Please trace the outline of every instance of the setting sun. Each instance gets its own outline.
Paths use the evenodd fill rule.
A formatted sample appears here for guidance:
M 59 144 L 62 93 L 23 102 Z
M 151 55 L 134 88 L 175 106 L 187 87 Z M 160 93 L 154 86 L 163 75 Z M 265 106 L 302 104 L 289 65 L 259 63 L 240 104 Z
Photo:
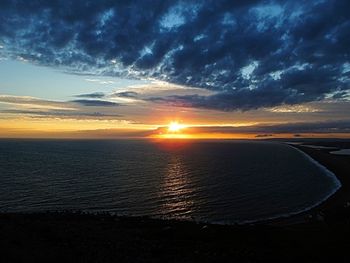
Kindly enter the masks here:
M 185 128 L 185 126 L 181 124 L 180 124 L 177 122 L 171 122 L 168 126 L 168 131 L 171 132 L 178 132 L 184 128 Z

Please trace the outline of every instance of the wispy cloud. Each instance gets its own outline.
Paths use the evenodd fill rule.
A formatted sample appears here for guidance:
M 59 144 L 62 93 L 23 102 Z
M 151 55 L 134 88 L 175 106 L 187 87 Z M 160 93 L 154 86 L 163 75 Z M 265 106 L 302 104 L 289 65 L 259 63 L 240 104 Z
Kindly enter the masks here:
M 281 106 L 275 107 L 267 109 L 267 111 L 269 111 L 279 113 L 313 113 L 323 111 L 319 108 L 313 107 L 312 106 L 300 105 L 292 105 L 294 106 L 287 105 L 283 105 Z
M 117 92 L 110 95 L 110 96 L 115 97 L 130 98 L 136 98 L 138 95 L 138 93 L 133 91 L 126 91 L 122 92 Z
M 83 99 L 79 99 L 77 100 L 72 100 L 71 102 L 77 103 L 85 106 L 92 107 L 105 107 L 120 106 L 120 104 L 118 103 L 107 101 L 101 100 Z
M 35 118 L 56 118 L 63 119 L 67 118 L 72 119 L 114 119 L 122 117 L 122 115 L 116 114 L 109 114 L 98 112 L 93 112 L 71 111 L 58 111 L 53 110 L 49 111 L 21 110 L 12 109 L 12 110 L 8 109 L 10 110 L 0 110 L 0 113 L 6 114 L 25 115 Z
M 4 95 L 0 95 L 0 103 L 11 104 L 25 106 L 33 108 L 44 108 L 48 109 L 67 110 L 75 110 L 74 106 L 64 102 L 62 102 L 47 100 L 37 98 L 28 96 L 18 96 Z
M 116 82 L 112 80 L 105 80 L 96 78 L 94 79 L 88 78 L 84 80 L 90 82 L 95 82 L 101 84 L 115 84 Z
M 33 97 L 23 96 L 0 95 L 0 104 L 4 104 L 6 106 L 0 108 L 0 112 L 4 115 L 9 115 L 19 116 L 23 115 L 37 118 L 42 117 L 61 118 L 90 119 L 114 119 L 123 116 L 113 111 L 105 111 L 106 108 L 109 109 L 113 106 L 119 106 L 120 104 L 108 101 L 94 100 L 79 100 L 63 102 L 54 101 L 41 99 Z M 92 112 L 89 108 L 93 108 Z
M 74 97 L 83 98 L 101 98 L 105 97 L 105 94 L 102 92 L 93 92 L 95 93 L 81 94 L 77 95 Z

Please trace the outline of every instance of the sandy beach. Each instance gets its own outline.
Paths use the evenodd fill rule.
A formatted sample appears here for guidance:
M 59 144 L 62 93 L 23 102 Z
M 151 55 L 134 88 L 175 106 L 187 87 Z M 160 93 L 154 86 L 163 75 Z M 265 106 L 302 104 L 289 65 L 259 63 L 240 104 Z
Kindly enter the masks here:
M 303 152 L 334 174 L 341 184 L 341 186 L 337 191 L 324 201 L 318 205 L 304 212 L 284 218 L 280 218 L 267 222 L 276 225 L 290 225 L 306 223 L 317 218 L 317 220 L 321 221 L 325 220 L 326 214 L 329 220 L 331 215 L 336 215 L 341 211 L 350 206 L 350 155 L 338 155 L 330 153 L 336 148 L 338 149 L 350 147 L 350 143 L 347 141 L 326 142 L 322 141 L 317 141 L 312 143 L 307 142 L 300 144 L 290 145 Z M 321 146 L 318 149 L 317 146 Z M 310 146 L 312 144 L 313 147 Z
M 329 170 L 334 173 L 342 185 L 340 189 L 323 203 L 313 209 L 313 210 L 318 211 L 322 211 L 328 213 L 332 213 L 339 209 L 343 208 L 350 205 L 350 156 L 346 155 L 336 155 L 329 152 L 333 151 L 329 149 L 313 149 L 306 147 L 302 145 L 294 146 L 307 154 L 312 158 L 324 166 Z M 350 147 L 350 143 L 344 142 L 336 142 L 332 143 L 327 143 L 327 146 L 330 145 L 334 147 Z M 316 143 L 314 144 L 318 145 L 321 143 Z

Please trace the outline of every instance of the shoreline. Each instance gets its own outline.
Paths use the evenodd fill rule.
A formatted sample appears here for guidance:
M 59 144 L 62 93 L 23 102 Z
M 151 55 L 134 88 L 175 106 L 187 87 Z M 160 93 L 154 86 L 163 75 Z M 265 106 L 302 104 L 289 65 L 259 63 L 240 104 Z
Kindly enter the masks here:
M 286 214 L 277 215 L 273 217 L 247 221 L 242 222 L 237 224 L 243 225 L 248 224 L 273 224 L 271 225 L 298 224 L 307 221 L 307 216 L 314 216 L 312 214 L 322 212 L 317 208 L 321 209 L 323 204 L 330 198 L 334 195 L 342 188 L 342 184 L 338 177 L 324 165 L 313 158 L 308 154 L 301 149 L 292 144 L 286 143 L 282 143 L 285 145 L 290 147 L 299 152 L 309 160 L 309 161 L 313 163 L 324 171 L 325 175 L 332 178 L 336 186 L 336 187 L 322 199 L 311 206 L 298 211 L 293 212 Z
M 329 194 L 322 200 L 310 208 L 285 217 L 281 217 L 269 220 L 265 220 L 260 223 L 264 224 L 281 225 L 307 224 L 309 220 L 313 220 L 316 218 L 320 221 L 324 220 L 324 216 L 327 212 L 332 214 L 337 213 L 337 210 L 341 210 L 349 205 L 350 205 L 350 178 L 346 175 L 350 175 L 350 156 L 343 156 L 331 154 L 332 149 L 320 148 L 313 148 L 299 144 L 296 145 L 286 144 L 303 154 L 327 173 L 333 177 L 339 182 L 340 186 Z

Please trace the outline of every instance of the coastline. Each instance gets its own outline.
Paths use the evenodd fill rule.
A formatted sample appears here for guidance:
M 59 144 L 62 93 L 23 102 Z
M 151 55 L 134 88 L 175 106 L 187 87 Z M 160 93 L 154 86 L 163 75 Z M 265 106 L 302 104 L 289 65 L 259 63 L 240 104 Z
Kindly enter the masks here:
M 92 214 L 80 212 L 53 212 L 28 214 L 24 213 L 0 213 L 0 246 L 2 250 L 0 257 L 0 262 L 148 262 L 282 262 L 347 262 L 350 248 L 350 242 L 348 238 L 350 234 L 350 177 L 350 156 L 331 155 L 327 149 L 316 149 L 298 145 L 293 146 L 317 162 L 335 175 L 342 185 L 337 191 L 323 202 L 308 210 L 295 215 L 243 225 L 222 225 L 174 220 L 155 219 L 144 217 L 113 216 L 107 213 Z
M 330 176 L 334 177 L 339 183 L 339 187 L 327 195 L 325 198 L 308 209 L 296 213 L 289 216 L 277 218 L 270 220 L 263 221 L 262 224 L 267 223 L 275 225 L 284 225 L 303 224 L 307 223 L 311 220 L 317 219 L 319 221 L 324 221 L 324 214 L 337 214 L 338 211 L 343 209 L 350 205 L 350 156 L 344 156 L 331 154 L 332 149 L 321 148 L 313 148 L 299 144 L 287 144 L 302 153 L 313 162 L 324 170 Z M 333 146 L 337 147 L 336 142 Z
M 319 201 L 311 206 L 298 211 L 293 212 L 286 214 L 277 215 L 269 218 L 265 218 L 254 220 L 246 221 L 237 223 L 241 225 L 252 224 L 264 224 L 281 225 L 285 225 L 304 223 L 309 219 L 315 215 L 322 213 L 322 205 L 331 197 L 342 187 L 342 183 L 335 174 L 323 165 L 306 153 L 303 150 L 288 143 L 282 143 L 285 145 L 290 147 L 299 152 L 322 170 L 324 171 L 325 175 L 333 179 L 334 183 L 335 183 L 336 187 L 323 198 Z

